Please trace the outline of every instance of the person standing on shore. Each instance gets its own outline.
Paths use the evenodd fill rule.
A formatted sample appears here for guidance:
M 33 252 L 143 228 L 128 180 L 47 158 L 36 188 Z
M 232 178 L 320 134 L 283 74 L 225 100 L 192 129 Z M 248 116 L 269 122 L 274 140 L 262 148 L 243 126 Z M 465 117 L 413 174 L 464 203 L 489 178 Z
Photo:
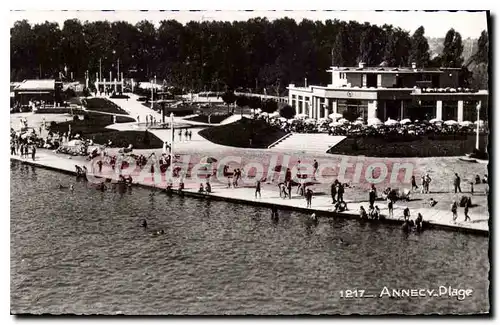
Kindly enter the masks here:
M 289 199 L 291 199 L 292 188 L 292 184 L 291 180 L 289 180 L 286 182 L 287 186 Z
M 311 189 L 307 189 L 305 194 L 307 207 L 310 208 L 311 208 L 312 200 L 313 193 Z
M 425 193 L 426 183 L 426 179 L 424 175 L 422 175 L 421 178 L 421 192 L 422 194 Z
M 189 134 L 189 140 L 191 141 L 192 136 L 192 132 L 190 129 Z
M 429 187 L 430 183 L 432 180 L 429 175 L 428 172 L 425 177 L 425 193 L 429 193 Z
M 456 201 L 454 201 L 451 206 L 451 211 L 453 215 L 453 222 L 456 223 L 456 220 L 458 216 L 457 214 L 457 210 L 458 206 Z
M 343 197 L 344 193 L 344 187 L 342 183 L 338 182 L 337 197 L 338 195 L 337 201 L 342 202 L 344 201 Z
M 468 214 L 469 208 L 469 203 L 470 202 L 466 201 L 464 207 L 464 212 L 465 218 L 464 222 L 470 221 L 471 220 Z
M 411 178 L 412 190 L 414 190 L 418 189 L 418 187 L 416 183 L 415 177 L 413 174 Z
M 461 180 L 458 174 L 459 173 L 455 173 L 454 182 L 453 181 L 454 187 L 454 192 L 457 193 L 457 188 L 460 193 L 462 192 L 460 186 L 460 184 Z
M 313 167 L 314 169 L 313 173 L 313 177 L 314 179 L 316 178 L 316 174 L 318 170 L 319 166 L 319 165 L 316 159 L 314 159 Z
M 257 193 L 259 196 L 260 199 L 261 197 L 261 181 L 259 180 L 257 180 L 256 185 L 255 194 L 255 198 L 257 198 Z
M 32 160 L 35 161 L 36 150 L 36 146 L 34 144 L 32 147 Z
M 178 134 L 180 143 L 181 141 L 182 143 L 182 129 L 179 129 Z

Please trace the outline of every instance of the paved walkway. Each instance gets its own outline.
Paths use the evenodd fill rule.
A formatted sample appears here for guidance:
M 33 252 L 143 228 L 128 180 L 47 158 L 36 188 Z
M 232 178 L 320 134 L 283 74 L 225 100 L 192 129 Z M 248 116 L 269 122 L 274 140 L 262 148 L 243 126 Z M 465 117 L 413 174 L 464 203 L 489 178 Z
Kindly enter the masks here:
M 313 197 L 311 209 L 307 209 L 305 199 L 293 193 L 291 199 L 280 199 L 276 185 L 263 186 L 261 193 L 261 198 L 255 198 L 253 187 L 227 188 L 224 184 L 212 182 L 213 193 L 203 196 L 208 198 L 221 199 L 238 203 L 267 206 L 274 205 L 284 209 L 292 209 L 310 213 L 315 212 L 322 216 L 334 217 L 330 196 L 318 194 Z M 457 223 L 452 222 L 452 216 L 449 211 L 427 208 L 411 209 L 411 216 L 413 220 L 419 212 L 423 215 L 424 220 L 434 225 L 450 229 L 463 230 L 472 230 L 479 233 L 488 233 L 488 217 L 470 212 L 471 222 L 464 222 L 463 209 L 459 209 L 459 218 Z M 72 173 L 75 171 L 75 164 L 82 165 L 87 163 L 83 157 L 73 157 L 57 154 L 43 149 L 38 151 L 34 162 L 30 159 L 22 159 L 17 156 L 10 156 L 14 160 L 18 160 L 39 166 Z M 346 202 L 349 210 L 337 215 L 354 218 L 358 217 L 358 211 L 360 204 L 367 208 L 369 202 Z M 165 187 L 165 182 L 161 185 L 154 183 L 147 173 L 134 177 L 134 183 L 148 186 Z M 186 188 L 184 192 L 189 195 L 198 196 L 197 190 L 199 184 L 191 183 L 186 179 Z M 393 221 L 401 220 L 404 205 L 395 204 Z M 379 206 L 382 214 L 388 219 L 385 203 L 381 202 Z

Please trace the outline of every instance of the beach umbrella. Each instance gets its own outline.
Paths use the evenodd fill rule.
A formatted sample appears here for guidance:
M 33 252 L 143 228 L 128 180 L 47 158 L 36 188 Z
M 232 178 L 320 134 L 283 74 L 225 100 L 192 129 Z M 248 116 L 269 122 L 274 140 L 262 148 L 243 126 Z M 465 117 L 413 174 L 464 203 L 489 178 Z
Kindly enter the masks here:
M 485 122 L 483 120 L 479 120 L 479 125 L 480 127 L 484 126 Z M 478 124 L 478 121 L 475 121 L 474 124 Z
M 309 118 L 304 121 L 308 124 L 316 124 L 316 120 L 311 118 Z
M 448 120 L 443 123 L 446 125 L 454 125 L 458 124 L 458 122 L 454 120 Z
M 366 124 L 371 125 L 382 125 L 384 124 L 380 119 L 376 118 L 371 118 L 367 121 L 368 123 Z
M 458 123 L 462 126 L 470 126 L 474 124 L 473 122 L 469 121 L 463 121 Z
M 363 125 L 363 121 L 358 119 L 352 124 L 357 125 Z
M 338 123 L 343 124 L 347 124 L 350 122 L 346 119 L 345 118 L 341 118 L 338 122 Z
M 434 118 L 436 119 L 431 119 L 429 122 L 429 123 L 434 124 L 438 123 L 442 123 L 442 120 L 440 119 Z
M 262 112 L 264 113 L 259 114 L 264 117 L 268 117 L 270 115 L 266 112 Z
M 304 113 L 300 113 L 299 115 L 298 113 L 295 117 L 295 118 L 300 119 L 304 119 L 308 117 L 308 115 Z
M 384 124 L 385 125 L 390 126 L 399 124 L 399 122 L 395 120 L 389 118 Z
M 279 112 L 274 112 L 270 114 L 269 117 L 274 118 L 280 117 L 279 116 Z
M 204 163 L 209 164 L 216 162 L 217 162 L 217 159 L 213 157 L 203 157 L 200 161 L 200 163 Z
M 335 120 L 343 117 L 343 115 L 338 113 L 332 113 L 328 115 L 329 118 L 333 120 Z
M 329 126 L 334 127 L 340 126 L 343 124 L 338 122 L 337 122 L 333 122 L 329 124 Z
M 404 125 L 404 124 L 408 124 L 412 122 L 411 121 L 410 119 L 403 119 L 400 123 Z

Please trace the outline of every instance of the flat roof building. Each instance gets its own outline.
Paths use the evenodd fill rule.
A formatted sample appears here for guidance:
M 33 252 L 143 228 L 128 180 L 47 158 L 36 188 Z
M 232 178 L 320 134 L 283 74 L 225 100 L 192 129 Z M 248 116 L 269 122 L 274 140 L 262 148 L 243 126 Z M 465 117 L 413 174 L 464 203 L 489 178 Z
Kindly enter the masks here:
M 60 95 L 62 87 L 62 82 L 54 79 L 41 79 L 39 80 L 25 80 L 14 87 L 15 102 L 16 102 L 23 106 L 27 105 L 31 102 L 42 101 L 49 105 L 55 105 L 56 103 L 60 103 Z
M 459 88 L 459 68 L 417 68 L 414 64 L 411 68 L 383 67 L 366 67 L 361 62 L 358 67 L 332 67 L 327 71 L 331 73 L 331 83 L 326 86 L 307 85 L 307 78 L 303 87 L 290 84 L 288 88 L 289 104 L 295 108 L 297 114 L 305 114 L 312 118 L 319 119 L 334 113 L 341 114 L 352 119 L 359 117 L 366 119 L 377 118 L 384 121 L 389 118 L 402 120 L 406 118 L 423 120 L 436 118 L 442 120 L 454 120 L 459 121 L 476 119 L 476 106 L 480 102 L 482 108 L 486 108 L 488 101 L 488 91 Z M 487 109 L 481 109 L 482 115 L 484 120 Z

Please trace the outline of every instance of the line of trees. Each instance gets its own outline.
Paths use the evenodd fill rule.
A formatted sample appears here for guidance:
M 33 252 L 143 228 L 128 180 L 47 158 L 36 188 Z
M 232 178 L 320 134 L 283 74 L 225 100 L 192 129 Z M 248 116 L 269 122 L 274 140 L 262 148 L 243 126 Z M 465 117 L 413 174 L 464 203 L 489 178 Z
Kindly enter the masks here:
M 353 66 L 362 60 L 368 65 L 408 66 L 415 61 L 419 67 L 444 66 L 462 67 L 462 40 L 460 34 L 452 29 L 446 36 L 442 55 L 436 58 L 429 58 L 429 47 L 423 27 L 418 28 L 413 34 L 392 25 L 379 26 L 351 21 L 328 20 L 324 22 L 305 19 L 299 22 L 286 17 L 272 21 L 262 18 L 255 18 L 244 21 L 225 22 L 217 21 L 190 22 L 184 25 L 174 20 L 161 21 L 157 29 L 150 21 L 142 21 L 134 25 L 124 21 L 110 22 L 106 21 L 82 22 L 76 19 L 66 20 L 62 26 L 52 22 L 31 25 L 25 20 L 16 22 L 11 29 L 11 80 L 56 77 L 67 68 L 78 79 L 83 79 L 87 69 L 94 78 L 101 59 L 103 75 L 107 77 L 110 69 L 116 72 L 117 59 L 121 60 L 119 69 L 129 76 L 144 80 L 157 76 L 158 80 L 189 90 L 202 90 L 224 91 L 226 87 L 233 88 L 240 87 L 261 93 L 265 87 L 269 95 L 282 95 L 289 83 L 301 84 L 306 77 L 311 84 L 327 84 L 329 77 L 326 70 L 330 65 Z M 483 31 L 487 41 L 479 44 L 478 58 L 488 57 L 487 33 Z

